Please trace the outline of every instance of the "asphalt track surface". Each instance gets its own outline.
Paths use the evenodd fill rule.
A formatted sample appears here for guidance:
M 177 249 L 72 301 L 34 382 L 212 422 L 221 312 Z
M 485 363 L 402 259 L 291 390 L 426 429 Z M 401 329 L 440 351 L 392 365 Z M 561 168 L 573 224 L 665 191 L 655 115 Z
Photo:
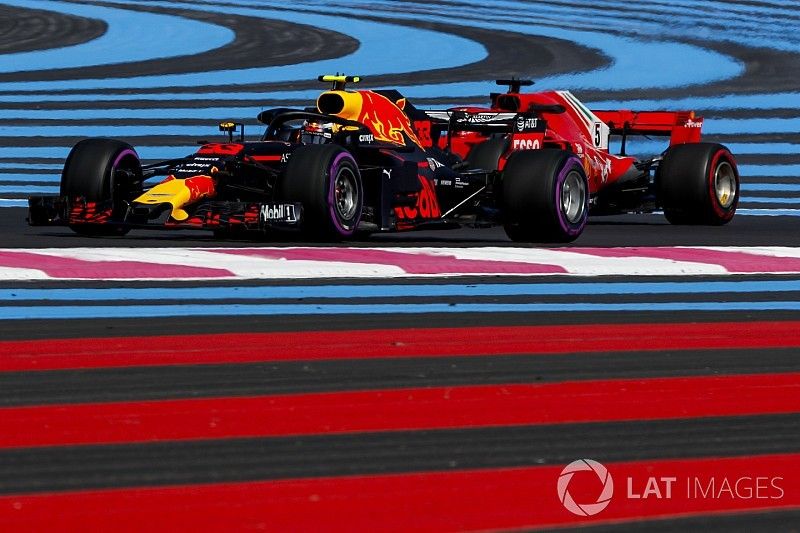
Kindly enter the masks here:
M 797 530 L 800 516 L 800 310 L 800 274 L 748 274 L 731 276 L 580 277 L 570 276 L 201 281 L 49 280 L 0 282 L 0 310 L 20 307 L 186 305 L 187 315 L 96 319 L 0 320 L 0 530 L 173 530 L 372 531 L 518 530 L 581 527 L 590 531 Z M 210 233 L 137 231 L 118 239 L 85 239 L 59 228 L 29 228 L 20 202 L 31 192 L 53 192 L 66 149 L 83 136 L 113 133 L 115 126 L 151 160 L 176 147 L 195 145 L 195 130 L 221 118 L 241 118 L 249 125 L 263 106 L 306 103 L 316 71 L 291 82 L 279 70 L 360 53 L 375 85 L 400 85 L 420 103 L 440 105 L 483 101 L 494 77 L 515 75 L 562 83 L 586 101 L 620 103 L 620 107 L 694 107 L 708 118 L 709 139 L 731 144 L 743 169 L 742 211 L 728 227 L 677 227 L 655 214 L 595 219 L 574 247 L 734 246 L 795 248 L 800 245 L 797 84 L 800 44 L 791 27 L 799 19 L 792 2 L 642 2 L 635 12 L 621 2 L 401 3 L 287 4 L 238 0 L 222 2 L 14 2 L 0 7 L 0 56 L 61 48 L 55 56 L 13 56 L 43 68 L 0 67 L 0 249 L 275 247 L 309 246 L 290 235 L 276 241 L 218 241 Z M 189 315 L 189 305 L 298 304 L 299 299 L 263 295 L 274 287 L 337 289 L 353 295 L 305 298 L 306 304 L 555 305 L 554 312 L 499 312 L 237 316 Z M 565 465 L 584 458 L 602 462 L 613 476 L 616 491 L 609 506 L 594 518 L 571 515 L 558 499 L 557 482 Z M 362 248 L 450 247 L 455 248 L 515 247 L 498 228 L 375 235 L 347 246 Z M 132 40 L 92 49 L 103 59 L 86 66 L 81 50 L 114 33 L 118 20 L 98 7 L 122 9 L 127 21 L 150 15 L 170 16 L 168 40 L 183 41 L 184 53 L 171 55 Z M 642 76 L 614 55 L 629 39 L 642 48 L 662 41 L 691 46 Z M 435 69 L 381 67 L 379 59 L 404 48 L 419 45 Z M 678 478 L 672 498 L 630 498 L 627 491 L 642 493 L 650 476 Z M 568 488 L 578 503 L 594 502 L 602 484 L 584 472 Z M 719 491 L 721 482 L 768 478 L 761 498 Z M 637 311 L 575 311 L 575 305 L 631 303 Z M 413 288 L 449 285 L 459 289 L 451 296 L 414 296 Z M 616 68 L 620 83 L 595 82 L 580 73 Z M 218 290 L 183 302 L 165 291 L 173 288 Z M 186 20 L 216 43 L 211 50 L 181 31 Z M 680 62 L 696 65 L 697 85 L 679 81 Z M 712 310 L 655 310 L 666 303 L 710 305 Z M 415 44 L 380 36 L 426 29 Z M 471 286 L 527 289 L 469 296 Z M 137 54 L 137 61 L 114 61 L 115 45 Z M 214 72 L 232 68 L 263 71 L 251 78 Z M 391 297 L 369 296 L 372 286 L 410 293 Z M 334 66 L 359 75 L 345 58 Z M 151 288 L 146 299 L 134 300 L 134 291 Z M 319 19 L 339 12 L 352 20 Z M 713 78 L 733 65 L 738 73 Z M 115 81 L 101 88 L 92 79 Z

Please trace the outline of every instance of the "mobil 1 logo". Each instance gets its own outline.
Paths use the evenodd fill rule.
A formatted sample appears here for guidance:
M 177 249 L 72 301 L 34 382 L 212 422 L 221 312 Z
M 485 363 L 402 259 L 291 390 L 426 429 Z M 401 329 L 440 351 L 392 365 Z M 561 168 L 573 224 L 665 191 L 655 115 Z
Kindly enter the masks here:
M 298 211 L 295 204 L 285 204 L 269 203 L 267 204 L 261 204 L 259 215 L 259 220 L 262 224 L 279 223 L 294 223 L 298 222 Z

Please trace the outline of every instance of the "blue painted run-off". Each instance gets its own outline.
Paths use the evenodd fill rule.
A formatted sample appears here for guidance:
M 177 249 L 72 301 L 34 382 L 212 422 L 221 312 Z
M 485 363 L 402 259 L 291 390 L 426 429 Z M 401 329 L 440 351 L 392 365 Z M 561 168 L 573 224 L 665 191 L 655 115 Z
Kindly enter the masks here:
M 112 288 L 0 289 L 0 301 L 99 301 L 156 300 L 289 299 L 316 298 L 471 297 L 494 296 L 512 297 L 517 296 L 599 295 L 627 295 L 792 292 L 800 291 L 800 280 L 771 280 L 765 281 L 671 282 L 549 283 L 533 284 L 456 284 L 392 285 L 344 285 L 255 287 L 241 286 L 209 287 L 186 287 Z

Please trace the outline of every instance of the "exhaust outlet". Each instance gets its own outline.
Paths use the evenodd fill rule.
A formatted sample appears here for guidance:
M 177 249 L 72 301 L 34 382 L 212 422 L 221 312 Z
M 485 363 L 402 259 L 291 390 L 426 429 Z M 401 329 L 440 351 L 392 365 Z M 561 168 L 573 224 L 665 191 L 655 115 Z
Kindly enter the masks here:
M 341 91 L 325 91 L 317 98 L 317 107 L 320 113 L 332 115 L 349 120 L 357 121 L 361 113 L 363 102 L 362 96 L 359 92 Z

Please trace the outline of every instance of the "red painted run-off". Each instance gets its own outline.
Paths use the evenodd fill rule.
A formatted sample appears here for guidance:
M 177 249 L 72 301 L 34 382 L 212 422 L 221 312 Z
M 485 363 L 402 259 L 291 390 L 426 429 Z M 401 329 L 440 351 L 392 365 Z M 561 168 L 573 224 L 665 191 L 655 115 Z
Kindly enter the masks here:
M 404 329 L 277 333 L 246 333 L 179 336 L 125 337 L 0 342 L 0 371 L 12 371 L 228 363 L 293 360 L 326 360 L 376 358 L 479 356 L 511 354 L 563 354 L 580 352 L 647 351 L 702 349 L 732 349 L 800 347 L 800 321 L 778 322 L 736 322 L 645 324 L 598 324 L 590 325 Z
M 55 527 L 63 531 L 139 531 L 143 528 L 174 531 L 231 531 L 254 530 L 283 531 L 429 531 L 433 532 L 490 530 L 567 525 L 588 525 L 650 517 L 673 517 L 736 511 L 795 508 L 800 506 L 800 475 L 797 468 L 800 454 L 746 457 L 606 463 L 616 488 L 609 506 L 595 517 L 580 517 L 567 512 L 558 499 L 557 480 L 564 465 L 523 468 L 290 480 L 247 483 L 99 491 L 58 494 L 0 497 L 0 523 L 5 531 L 49 531 Z M 633 493 L 639 495 L 650 477 L 676 477 L 669 499 L 662 488 L 662 498 L 628 499 L 627 480 L 632 479 Z M 719 490 L 726 482 L 732 487 L 739 481 L 738 495 Z M 714 491 L 707 491 L 713 479 Z M 770 488 L 756 489 L 756 483 Z
M 529 385 L 470 386 L 265 396 L 246 398 L 221 398 L 25 407 L 0 409 L 0 448 L 38 446 L 132 442 L 379 431 L 490 427 L 495 426 L 646 420 L 800 412 L 800 374 L 789 374 L 595 381 Z

